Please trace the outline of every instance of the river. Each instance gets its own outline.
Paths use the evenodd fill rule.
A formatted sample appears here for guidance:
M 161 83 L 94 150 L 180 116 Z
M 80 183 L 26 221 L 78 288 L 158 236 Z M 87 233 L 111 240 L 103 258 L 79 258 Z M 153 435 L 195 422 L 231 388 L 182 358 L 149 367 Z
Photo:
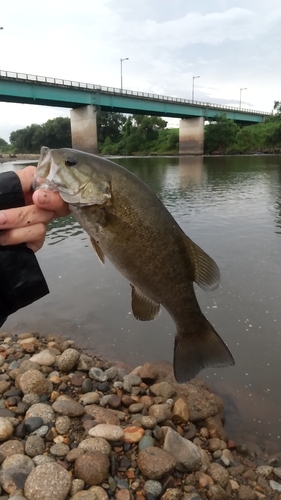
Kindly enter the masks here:
M 202 310 L 230 348 L 236 362 L 234 367 L 204 370 L 200 375 L 214 391 L 222 395 L 226 410 L 226 428 L 231 438 L 255 441 L 270 454 L 281 450 L 281 396 L 280 391 L 281 359 L 281 156 L 258 156 L 228 157 L 118 158 L 114 160 L 138 175 L 154 190 L 187 234 L 216 260 L 221 270 L 221 284 L 217 290 L 207 293 L 196 287 L 197 296 Z M 92 353 L 111 360 L 120 360 L 136 366 L 147 361 L 165 360 L 172 361 L 174 333 L 175 328 L 169 315 L 164 311 L 156 321 L 142 323 L 135 320 L 130 309 L 130 285 L 107 261 L 104 268 L 95 256 L 87 235 L 72 218 L 53 221 L 49 228 L 45 245 L 37 255 L 51 292 L 48 296 L 10 316 L 1 331 L 38 331 L 43 334 L 54 333 L 65 335 Z M 0 171 L 12 166 L 3 164 Z

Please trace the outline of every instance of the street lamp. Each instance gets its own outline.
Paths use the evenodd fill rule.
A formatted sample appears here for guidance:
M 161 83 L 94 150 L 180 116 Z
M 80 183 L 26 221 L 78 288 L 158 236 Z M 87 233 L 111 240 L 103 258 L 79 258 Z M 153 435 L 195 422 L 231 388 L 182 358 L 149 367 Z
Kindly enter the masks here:
M 194 81 L 196 78 L 200 78 L 200 76 L 193 76 L 192 79 L 192 102 L 194 102 Z
M 122 67 L 123 61 L 129 60 L 128 56 L 127 58 L 120 58 L 121 74 L 121 91 L 123 88 L 123 76 Z
M 240 98 L 239 105 L 239 109 L 241 109 L 241 104 L 242 92 L 243 90 L 247 90 L 247 88 L 240 88 Z

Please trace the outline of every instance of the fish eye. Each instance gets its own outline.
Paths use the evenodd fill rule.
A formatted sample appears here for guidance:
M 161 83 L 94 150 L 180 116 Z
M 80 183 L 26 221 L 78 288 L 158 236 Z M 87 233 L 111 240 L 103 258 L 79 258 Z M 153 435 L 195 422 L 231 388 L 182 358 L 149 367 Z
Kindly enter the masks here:
M 75 158 L 73 157 L 67 157 L 65 160 L 65 165 L 68 166 L 73 166 L 77 164 L 77 162 Z

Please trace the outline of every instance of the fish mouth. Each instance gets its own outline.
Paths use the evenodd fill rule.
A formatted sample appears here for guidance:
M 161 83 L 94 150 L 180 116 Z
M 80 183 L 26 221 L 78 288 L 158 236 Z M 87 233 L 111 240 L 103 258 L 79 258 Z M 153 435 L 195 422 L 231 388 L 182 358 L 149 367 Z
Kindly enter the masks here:
M 41 149 L 36 172 L 34 176 L 32 186 L 34 191 L 38 189 L 46 189 L 54 191 L 58 191 L 58 187 L 52 182 L 58 167 L 53 160 L 52 155 L 52 150 L 47 147 L 43 146 Z

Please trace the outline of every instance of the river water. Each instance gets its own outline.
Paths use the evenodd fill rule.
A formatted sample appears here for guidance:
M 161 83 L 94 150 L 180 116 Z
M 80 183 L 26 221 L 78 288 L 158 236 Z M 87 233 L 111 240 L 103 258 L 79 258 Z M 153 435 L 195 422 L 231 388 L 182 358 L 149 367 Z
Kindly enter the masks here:
M 238 157 L 132 158 L 118 158 L 114 160 L 132 171 L 141 178 L 155 191 L 186 233 L 216 260 L 221 270 L 221 284 L 217 290 L 207 293 L 196 287 L 197 296 L 202 310 L 229 347 L 236 361 L 236 366 L 220 369 L 208 369 L 200 374 L 213 390 L 222 395 L 226 410 L 226 427 L 230 437 L 256 442 L 270 454 L 281 450 L 281 394 L 280 390 L 281 368 L 281 162 L 281 156 L 242 156 Z M 175 324 L 164 310 L 157 321 L 137 322 L 130 311 L 130 285 L 108 261 L 103 268 L 94 253 L 87 235 L 72 218 L 53 221 L 49 228 L 45 246 L 37 255 L 51 292 L 48 296 L 16 313 L 8 319 L 1 330 L 18 332 L 36 330 L 43 334 L 55 333 L 64 335 L 89 351 L 106 359 L 123 361 L 135 366 L 148 361 L 165 360 L 172 361 Z M 0 171 L 12 166 L 0 165 Z

